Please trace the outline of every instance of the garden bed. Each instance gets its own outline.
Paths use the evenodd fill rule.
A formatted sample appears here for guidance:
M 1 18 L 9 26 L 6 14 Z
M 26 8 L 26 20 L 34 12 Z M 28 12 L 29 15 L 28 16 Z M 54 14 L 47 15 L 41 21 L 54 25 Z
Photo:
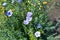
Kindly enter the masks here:
M 60 25 L 59 27 L 60 23 L 60 19 L 59 16 L 60 18 L 59 14 L 60 16 L 59 6 L 58 2 L 59 4 L 59 0 L 58 0 L 56 4 L 56 1 L 50 0 L 0 0 L 0 40 L 54 40 L 58 38 L 57 36 L 60 35 L 60 30 L 59 32 L 60 28 Z

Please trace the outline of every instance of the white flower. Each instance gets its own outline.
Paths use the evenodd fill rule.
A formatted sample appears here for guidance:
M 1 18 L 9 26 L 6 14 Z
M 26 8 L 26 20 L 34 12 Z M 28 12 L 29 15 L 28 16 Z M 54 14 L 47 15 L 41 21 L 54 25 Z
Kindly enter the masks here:
M 41 36 L 39 31 L 37 31 L 36 33 L 35 31 L 35 36 L 38 37 L 40 37 Z
M 6 6 L 8 4 L 5 2 L 1 5 Z
M 6 14 L 8 17 L 12 16 L 13 12 L 10 10 L 9 11 L 8 10 Z
M 28 20 L 25 20 L 24 19 L 23 24 L 28 25 L 29 23 L 29 21 Z

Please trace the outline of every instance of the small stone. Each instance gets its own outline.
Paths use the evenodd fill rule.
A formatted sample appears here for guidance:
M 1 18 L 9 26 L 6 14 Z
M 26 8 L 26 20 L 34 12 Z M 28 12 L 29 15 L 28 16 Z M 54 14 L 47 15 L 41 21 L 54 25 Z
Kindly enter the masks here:
M 2 6 L 6 6 L 7 4 L 5 1 L 2 5 Z
M 14 3 L 14 0 L 12 0 L 11 4 L 12 3 Z

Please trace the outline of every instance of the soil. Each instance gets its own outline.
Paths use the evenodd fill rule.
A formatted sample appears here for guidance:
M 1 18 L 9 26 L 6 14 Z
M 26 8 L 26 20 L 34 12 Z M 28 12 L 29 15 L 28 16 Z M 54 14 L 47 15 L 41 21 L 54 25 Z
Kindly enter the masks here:
M 57 21 L 60 20 L 60 0 L 54 0 L 55 4 L 52 9 L 48 12 L 49 19 L 54 21 L 56 18 Z M 59 33 L 60 33 L 60 27 L 57 27 L 56 31 Z M 57 36 L 55 37 L 58 38 L 59 36 L 59 40 L 60 40 L 60 34 Z M 49 6 L 51 6 L 53 4 L 51 3 Z
M 54 20 L 55 17 L 57 21 L 60 17 L 60 0 L 55 0 L 55 2 L 54 0 L 55 4 L 48 14 L 49 18 L 52 20 Z M 50 6 L 52 5 L 51 3 Z

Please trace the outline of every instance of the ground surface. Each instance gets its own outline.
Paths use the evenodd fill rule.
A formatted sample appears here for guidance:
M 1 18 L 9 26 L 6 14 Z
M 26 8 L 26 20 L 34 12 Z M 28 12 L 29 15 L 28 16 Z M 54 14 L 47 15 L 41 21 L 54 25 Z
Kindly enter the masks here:
M 51 10 L 48 15 L 49 15 L 50 19 L 52 19 L 56 18 L 56 19 L 60 18 L 60 0 L 56 0 L 54 1 L 55 3 L 53 7 L 53 9 L 51 9 Z M 51 5 L 52 5 L 52 4 L 51 3 Z
M 60 17 L 60 0 L 56 0 L 54 1 L 55 3 L 53 7 L 48 14 L 50 19 L 53 20 L 54 20 L 55 17 L 57 21 Z M 60 40 L 60 34 L 54 38 L 56 38 L 56 40 Z M 60 31 L 60 28 L 58 28 L 58 31 Z M 51 3 L 50 5 L 52 5 Z

